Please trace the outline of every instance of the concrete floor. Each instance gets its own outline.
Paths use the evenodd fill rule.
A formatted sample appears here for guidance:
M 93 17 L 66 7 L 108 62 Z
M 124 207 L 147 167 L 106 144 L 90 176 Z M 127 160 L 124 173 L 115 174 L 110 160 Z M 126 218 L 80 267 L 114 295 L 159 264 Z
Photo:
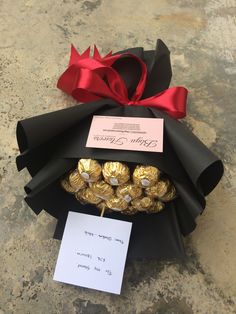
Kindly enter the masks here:
M 235 0 L 188 1 L 184 0 L 76 0 L 53 1 L 47 0 L 1 0 L 0 82 L 1 86 L 0 129 L 0 185 L 0 314 L 79 313 L 99 314 L 112 313 L 140 314 L 163 313 L 236 313 L 236 195 L 235 113 L 236 49 Z M 172 263 L 148 262 L 135 262 L 126 266 L 122 295 L 117 296 L 54 282 L 52 278 L 60 243 L 52 238 L 55 220 L 43 212 L 37 218 L 24 202 L 23 186 L 30 179 L 26 171 L 18 174 L 15 164 L 15 157 L 18 153 L 15 135 L 16 122 L 21 119 L 65 107 L 75 103 L 72 99 L 56 89 L 56 81 L 68 62 L 70 43 L 74 43 L 81 51 L 95 42 L 104 53 L 138 45 L 150 49 L 154 48 L 157 37 L 162 38 L 172 51 L 173 77 L 172 83 L 186 86 L 190 90 L 187 121 L 189 126 L 202 140 L 209 147 L 223 159 L 226 171 L 223 180 L 209 197 L 206 211 L 198 220 L 198 226 L 194 233 L 185 239 L 188 257 L 187 267 Z

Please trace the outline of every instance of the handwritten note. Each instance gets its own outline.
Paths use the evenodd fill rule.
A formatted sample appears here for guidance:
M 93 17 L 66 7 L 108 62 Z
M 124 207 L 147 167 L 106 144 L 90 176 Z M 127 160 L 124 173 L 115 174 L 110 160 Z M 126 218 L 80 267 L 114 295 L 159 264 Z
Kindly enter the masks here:
M 103 116 L 94 116 L 91 125 L 86 145 L 86 147 L 116 149 L 153 152 L 163 152 L 163 128 L 164 124 L 163 119 L 151 118 L 127 117 Z
M 132 224 L 128 222 L 78 213 L 73 212 L 69 212 L 54 274 L 54 280 L 62 282 L 103 291 L 120 294 L 122 284 L 124 268 L 125 264 Z

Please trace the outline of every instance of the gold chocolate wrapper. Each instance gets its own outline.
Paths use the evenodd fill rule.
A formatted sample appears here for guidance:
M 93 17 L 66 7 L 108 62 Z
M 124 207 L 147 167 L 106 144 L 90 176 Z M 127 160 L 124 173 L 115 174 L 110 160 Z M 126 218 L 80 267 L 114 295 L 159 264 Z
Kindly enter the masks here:
M 60 183 L 62 187 L 66 192 L 74 194 L 76 191 L 70 184 L 68 178 L 69 177 L 62 179 L 60 182 Z
M 101 176 L 101 172 L 102 170 L 101 166 L 96 160 L 88 159 L 80 159 L 77 166 L 79 174 L 83 179 L 84 181 L 89 182 L 95 182 L 99 180 Z
M 117 196 L 123 199 L 128 203 L 132 200 L 141 196 L 142 195 L 142 191 L 141 187 L 138 186 L 131 183 L 126 183 L 128 184 L 125 184 L 118 186 L 116 192 Z
M 131 205 L 136 209 L 139 211 L 146 211 L 150 209 L 154 204 L 153 198 L 152 200 L 151 198 L 146 196 L 146 197 L 136 199 L 131 202 Z
M 106 200 L 108 199 L 114 195 L 114 191 L 112 187 L 112 186 L 105 182 L 106 181 L 101 180 L 90 184 L 90 188 L 96 196 L 100 197 L 102 199 Z
M 163 202 L 159 201 L 155 201 L 153 206 L 147 210 L 147 213 L 157 213 L 163 210 L 165 206 L 165 204 Z
M 86 189 L 81 190 L 76 193 L 75 195 L 78 201 L 79 200 L 82 204 L 86 203 L 96 204 L 94 205 L 96 205 L 102 201 L 99 197 L 96 196 L 90 188 L 86 188 Z
M 110 198 L 110 199 L 106 201 L 106 204 L 108 208 L 113 210 L 114 211 L 122 211 L 127 209 L 128 207 L 128 206 L 127 202 L 120 198 L 116 197 L 114 197 Z
M 78 171 L 76 170 L 72 171 L 69 175 L 69 182 L 72 187 L 77 191 L 81 189 L 86 187 L 86 183 L 84 181 L 81 177 Z
M 137 213 L 138 211 L 139 210 L 135 209 L 131 204 L 127 209 L 122 211 L 122 214 L 129 215 L 133 215 Z
M 164 202 L 168 202 L 173 200 L 176 196 L 176 190 L 173 184 L 172 184 L 169 189 L 167 193 L 164 196 L 160 197 L 160 200 Z
M 118 162 L 105 162 L 105 163 L 103 166 L 102 173 L 105 181 L 110 184 L 115 186 L 123 184 L 127 182 L 130 178 L 130 174 L 128 166 L 122 163 Z
M 155 198 L 160 198 L 162 197 L 167 193 L 171 183 L 170 182 L 168 179 L 162 179 L 164 180 L 160 180 L 157 182 L 152 186 L 145 189 L 145 194 L 150 197 Z
M 160 171 L 158 168 L 151 166 L 136 166 L 136 167 L 133 173 L 133 182 L 137 185 L 144 188 L 152 186 L 156 183 L 160 175 Z

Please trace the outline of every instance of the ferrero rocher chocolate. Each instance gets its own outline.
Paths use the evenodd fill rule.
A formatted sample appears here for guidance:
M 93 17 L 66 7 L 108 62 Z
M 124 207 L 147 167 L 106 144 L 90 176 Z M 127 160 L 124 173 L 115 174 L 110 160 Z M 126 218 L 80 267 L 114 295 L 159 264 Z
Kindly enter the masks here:
M 160 171 L 158 168 L 151 166 L 136 166 L 136 167 L 133 173 L 133 180 L 135 184 L 139 186 L 144 188 L 152 186 L 156 183 L 160 175 Z
M 69 182 L 71 186 L 76 190 L 74 191 L 77 191 L 81 189 L 86 187 L 86 183 L 84 181 L 81 177 L 77 170 L 72 171 L 69 175 Z
M 90 188 L 86 188 L 86 189 L 81 190 L 76 193 L 75 195 L 78 200 L 82 203 L 86 203 L 97 204 L 101 202 L 102 201 L 101 198 L 97 197 Z
M 78 171 L 83 180 L 89 182 L 95 182 L 99 180 L 101 176 L 101 170 L 102 170 L 101 166 L 96 160 L 88 159 L 80 159 L 78 163 Z
M 122 214 L 129 215 L 133 215 L 137 213 L 138 211 L 139 210 L 135 209 L 131 204 L 127 209 L 122 211 Z
M 118 186 L 116 192 L 117 196 L 123 199 L 128 203 L 132 200 L 141 196 L 142 195 L 142 191 L 141 187 L 138 186 L 131 183 L 128 183 Z
M 155 201 L 153 206 L 147 210 L 147 213 L 157 213 L 163 210 L 165 206 L 165 204 L 163 202 L 159 201 Z
M 163 179 L 158 181 L 152 186 L 145 189 L 145 194 L 149 196 L 149 197 L 156 198 L 160 198 L 164 196 L 167 193 L 170 186 L 170 181 L 167 179 Z
M 115 186 L 123 184 L 127 182 L 130 178 L 130 174 L 128 166 L 120 162 L 105 162 L 105 164 L 103 166 L 102 173 L 105 181 L 110 184 Z
M 139 198 L 138 198 L 132 201 L 131 204 L 134 208 L 141 212 L 146 211 L 151 208 L 154 204 L 153 198 L 152 200 L 151 198 L 146 196 L 147 197 Z
M 108 208 L 113 210 L 114 211 L 122 211 L 127 209 L 128 207 L 128 205 L 126 201 L 120 198 L 116 197 L 114 197 L 110 198 L 110 199 L 106 201 L 106 205 Z
M 161 197 L 160 196 L 160 200 L 164 202 L 168 202 L 172 200 L 176 197 L 176 190 L 173 184 L 172 184 L 168 190 L 166 194 Z
M 71 193 L 75 193 L 76 191 L 70 184 L 68 178 L 69 177 L 65 178 L 60 181 L 62 187 L 66 192 Z
M 96 196 L 100 197 L 102 199 L 106 200 L 110 198 L 114 194 L 114 190 L 113 190 L 112 186 L 105 182 L 106 181 L 101 180 L 90 184 L 90 188 Z

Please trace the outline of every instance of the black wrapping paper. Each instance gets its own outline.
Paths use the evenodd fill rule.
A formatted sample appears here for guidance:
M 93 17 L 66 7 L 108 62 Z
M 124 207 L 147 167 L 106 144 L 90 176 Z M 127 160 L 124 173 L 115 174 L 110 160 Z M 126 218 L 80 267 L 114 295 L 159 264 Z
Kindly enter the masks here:
M 60 178 L 77 164 L 78 158 L 91 158 L 103 161 L 108 160 L 124 161 L 130 163 L 146 164 L 155 166 L 168 175 L 175 184 L 179 197 L 167 204 L 165 210 L 157 214 L 146 214 L 142 213 L 132 216 L 127 216 L 117 213 L 106 214 L 110 218 L 132 221 L 133 225 L 128 255 L 129 259 L 146 258 L 164 259 L 175 258 L 181 258 L 185 256 L 182 240 L 182 235 L 186 235 L 193 231 L 196 225 L 195 218 L 205 209 L 205 196 L 211 192 L 219 181 L 223 173 L 223 166 L 221 161 L 179 121 L 169 116 L 164 112 L 150 107 L 122 106 L 110 99 L 103 99 L 98 101 L 74 106 L 69 108 L 34 117 L 18 122 L 17 129 L 17 138 L 21 154 L 16 159 L 18 170 L 27 168 L 32 177 L 31 181 L 25 186 L 26 196 L 25 200 L 35 213 L 39 214 L 43 209 L 59 220 L 53 237 L 61 240 L 68 211 L 74 211 L 98 215 L 98 210 L 92 205 L 82 205 L 71 195 L 62 190 L 59 183 Z M 164 132 L 163 153 L 141 152 L 91 148 L 85 147 L 88 134 L 93 115 L 164 118 Z M 148 78 L 143 97 L 149 97 L 168 88 L 171 78 L 171 71 L 169 51 L 162 41 L 158 40 L 156 51 L 145 51 L 141 48 L 133 48 L 127 51 L 139 56 L 147 65 L 148 73 Z M 118 60 L 113 66 L 122 77 L 126 84 L 129 94 L 132 95 L 139 80 L 140 70 L 135 63 L 125 57 Z

